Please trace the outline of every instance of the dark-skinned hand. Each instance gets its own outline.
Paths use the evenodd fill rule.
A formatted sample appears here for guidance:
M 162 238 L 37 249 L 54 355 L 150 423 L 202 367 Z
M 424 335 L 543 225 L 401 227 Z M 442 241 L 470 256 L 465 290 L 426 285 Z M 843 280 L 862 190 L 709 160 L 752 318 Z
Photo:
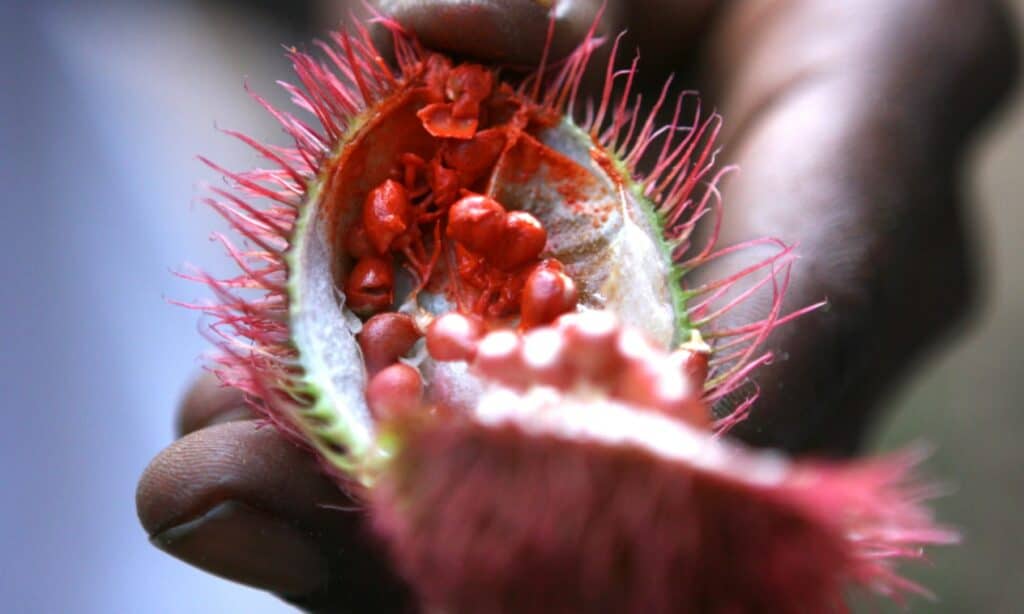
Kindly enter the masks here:
M 743 0 L 609 0 L 601 28 L 606 32 L 631 31 L 627 43 L 642 49 L 641 73 L 662 80 L 671 70 L 685 75 L 725 117 L 724 159 L 742 168 L 722 185 L 726 210 L 723 245 L 769 235 L 800 246 L 786 305 L 791 309 L 827 298 L 829 306 L 773 333 L 769 346 L 781 357 L 757 375 L 762 394 L 753 417 L 736 432 L 746 440 L 799 453 L 848 454 L 855 451 L 882 397 L 925 349 L 960 326 L 975 297 L 964 172 L 965 153 L 981 123 L 1009 92 L 1015 79 L 1017 54 L 1008 11 L 996 0 Z M 211 573 L 274 592 L 313 611 L 404 611 L 408 596 L 362 528 L 360 516 L 308 455 L 250 418 L 239 395 L 204 376 L 194 386 L 180 409 L 177 441 L 160 454 L 144 472 L 137 493 L 139 517 L 156 546 Z M 547 27 L 545 3 L 531 0 L 406 0 L 380 3 L 430 46 L 484 60 L 519 63 L 536 62 Z M 594 18 L 600 0 L 559 1 L 555 49 L 565 51 L 578 41 Z M 718 279 L 765 255 L 757 252 L 713 264 L 699 274 Z M 752 317 L 749 312 L 732 314 L 737 321 Z

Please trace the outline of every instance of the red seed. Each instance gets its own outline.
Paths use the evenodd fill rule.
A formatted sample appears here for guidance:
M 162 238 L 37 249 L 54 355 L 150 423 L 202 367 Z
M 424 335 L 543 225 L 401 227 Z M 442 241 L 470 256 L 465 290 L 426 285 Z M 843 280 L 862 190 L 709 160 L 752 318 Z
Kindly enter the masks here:
M 711 427 L 713 420 L 713 416 L 706 402 L 701 397 L 693 396 L 683 403 L 676 411 L 674 415 L 682 419 L 691 425 L 705 429 Z
M 454 103 L 433 103 L 425 106 L 416 113 L 424 128 L 430 135 L 440 138 L 469 139 L 473 137 L 479 124 L 478 118 L 474 115 L 459 117 L 455 116 L 453 111 Z
M 597 383 L 606 382 L 621 366 L 621 360 L 616 348 L 619 331 L 619 321 L 610 311 L 585 311 L 561 316 L 557 321 L 557 327 L 562 330 L 567 342 L 567 359 L 581 378 Z
M 524 367 L 521 351 L 522 347 L 522 338 L 512 331 L 502 330 L 489 333 L 478 343 L 476 355 L 472 367 L 483 376 L 497 381 L 508 386 L 520 387 L 528 383 L 528 375 Z
M 448 77 L 451 70 L 451 61 L 447 58 L 438 54 L 430 54 L 426 59 L 426 70 L 423 79 L 425 84 L 421 91 L 428 100 L 432 102 L 444 102 L 445 88 Z
M 622 328 L 619 333 L 616 340 L 616 352 L 623 360 L 628 361 L 650 360 L 660 352 L 651 343 L 644 334 L 634 328 Z
M 346 303 L 354 312 L 360 315 L 367 315 L 381 311 L 391 307 L 393 300 L 393 272 L 391 264 L 383 259 L 371 256 L 359 260 L 347 278 L 345 285 Z
M 442 150 L 442 156 L 446 165 L 458 172 L 460 180 L 468 187 L 485 173 L 491 169 L 504 148 L 506 140 L 503 131 L 499 129 L 487 129 L 479 132 L 470 140 L 448 142 Z
M 409 414 L 421 408 L 423 395 L 423 384 L 419 372 L 414 368 L 404 363 L 396 363 L 382 370 L 371 378 L 366 390 L 366 399 L 373 416 L 378 420 L 391 420 Z
M 677 416 L 696 426 L 705 427 L 709 426 L 713 420 L 709 407 L 702 399 L 705 384 L 709 370 L 709 351 L 693 349 L 685 347 L 672 353 L 668 358 L 669 368 L 681 374 L 686 383 L 688 393 L 685 399 L 680 402 L 672 414 Z
M 427 175 L 428 181 L 435 203 L 439 206 L 445 206 L 457 200 L 460 183 L 457 172 L 443 166 L 439 158 L 434 158 L 431 162 Z
M 446 83 L 446 97 L 454 102 L 452 109 L 453 116 L 457 118 L 474 118 L 478 116 L 480 103 L 490 95 L 493 87 L 493 74 L 479 65 L 471 64 L 463 64 L 450 71 Z
M 476 353 L 476 345 L 485 333 L 484 325 L 478 318 L 465 316 L 457 313 L 448 313 L 434 320 L 427 331 L 426 342 L 428 352 L 437 361 L 467 361 L 472 360 Z
M 707 426 L 710 422 L 710 415 L 701 399 L 702 389 L 698 386 L 694 386 L 691 380 L 679 367 L 678 362 L 664 360 L 658 353 L 654 359 L 637 356 L 627 361 L 614 386 L 613 394 L 624 401 L 637 406 L 655 410 L 685 421 L 696 426 Z
M 559 316 L 575 309 L 578 295 L 574 281 L 561 270 L 561 264 L 549 259 L 536 267 L 527 278 L 523 288 L 521 304 L 521 326 L 526 329 L 554 321 Z
M 411 317 L 400 313 L 382 313 L 369 318 L 358 335 L 358 340 L 368 372 L 372 375 L 394 363 L 409 352 L 422 334 Z
M 566 355 L 569 350 L 565 337 L 562 332 L 552 327 L 545 327 L 528 332 L 523 337 L 522 358 L 524 367 L 528 373 L 532 381 L 540 384 L 564 388 L 570 385 L 576 376 L 571 365 L 566 359 Z
M 506 271 L 510 271 L 536 260 L 545 247 L 547 239 L 546 231 L 540 222 L 532 215 L 523 211 L 513 211 L 507 215 L 499 244 L 491 246 L 487 253 L 488 259 L 498 268 Z
M 673 373 L 674 378 L 670 377 L 660 369 L 657 362 L 640 359 L 627 361 L 619 376 L 614 392 L 615 396 L 629 403 L 642 407 L 662 409 L 665 404 L 670 403 L 675 399 L 681 397 L 683 390 L 681 374 Z
M 362 219 L 369 242 L 379 254 L 386 253 L 394 241 L 408 229 L 412 222 L 412 210 L 406 188 L 396 181 L 389 179 L 369 192 L 363 206 Z
M 349 231 L 345 239 L 345 247 L 348 253 L 354 258 L 359 259 L 374 254 L 374 250 L 370 243 L 366 233 L 366 228 L 360 223 L 356 223 Z
M 462 198 L 453 204 L 448 213 L 447 236 L 462 244 L 471 251 L 482 255 L 500 244 L 507 216 L 505 208 L 495 200 L 481 195 L 471 195 Z
M 693 382 L 695 386 L 702 388 L 709 374 L 709 359 L 710 355 L 708 351 L 692 350 L 684 347 L 673 354 L 672 359 L 688 379 Z
M 399 155 L 399 161 L 401 165 L 401 174 L 404 186 L 408 189 L 414 189 L 419 171 L 425 167 L 426 163 L 424 159 L 412 152 L 405 152 Z

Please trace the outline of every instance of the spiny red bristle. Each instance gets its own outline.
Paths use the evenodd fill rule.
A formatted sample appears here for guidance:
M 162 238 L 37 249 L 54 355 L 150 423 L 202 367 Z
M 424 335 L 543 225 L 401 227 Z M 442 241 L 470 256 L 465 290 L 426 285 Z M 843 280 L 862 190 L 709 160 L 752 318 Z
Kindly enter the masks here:
M 917 557 L 919 544 L 948 541 L 951 535 L 935 528 L 915 503 L 914 494 L 899 487 L 909 468 L 899 460 L 844 468 L 797 466 L 780 484 L 759 485 L 677 462 L 668 462 L 640 449 L 527 433 L 512 424 L 497 427 L 452 422 L 398 426 L 403 445 L 389 474 L 372 495 L 376 529 L 389 540 L 401 571 L 429 605 L 444 604 L 446 611 L 496 614 L 506 612 L 613 612 L 620 613 L 727 612 L 845 612 L 844 591 L 855 584 L 887 595 L 920 590 L 892 573 L 884 557 Z

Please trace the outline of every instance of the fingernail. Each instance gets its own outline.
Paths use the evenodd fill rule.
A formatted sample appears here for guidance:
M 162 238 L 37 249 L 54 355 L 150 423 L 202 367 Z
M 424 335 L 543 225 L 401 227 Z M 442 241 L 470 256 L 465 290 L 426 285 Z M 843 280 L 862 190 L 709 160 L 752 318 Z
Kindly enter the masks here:
M 163 531 L 151 537 L 150 541 L 157 547 L 171 555 L 206 571 L 231 580 L 283 594 L 300 595 L 311 593 L 325 585 L 327 578 L 327 565 L 312 539 L 276 517 L 236 501 L 229 501 L 217 505 L 201 516 Z
M 245 407 L 241 407 L 215 414 L 204 426 L 209 426 L 237 421 L 250 420 L 255 417 L 252 411 Z

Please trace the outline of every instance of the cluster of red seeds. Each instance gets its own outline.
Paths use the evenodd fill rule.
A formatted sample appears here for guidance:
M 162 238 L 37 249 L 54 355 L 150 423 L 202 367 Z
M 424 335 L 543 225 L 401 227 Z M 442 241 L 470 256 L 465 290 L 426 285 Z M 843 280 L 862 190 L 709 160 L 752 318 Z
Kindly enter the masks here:
M 425 130 L 440 143 L 429 161 L 410 151 L 398 155 L 391 177 L 368 192 L 360 216 L 346 236 L 346 249 L 355 262 L 345 284 L 348 306 L 363 317 L 391 309 L 394 302 L 394 262 L 396 255 L 418 281 L 417 291 L 427 286 L 445 251 L 451 251 L 449 290 L 462 312 L 491 317 L 521 316 L 523 328 L 542 324 L 574 308 L 577 299 L 575 285 L 556 260 L 539 261 L 548 237 L 543 225 L 529 212 L 508 210 L 496 200 L 480 193 L 502 152 L 513 144 L 530 119 L 528 107 L 498 112 L 487 109 L 510 105 L 508 97 L 495 92 L 492 74 L 479 65 L 467 64 L 452 68 L 446 60 L 438 58 L 428 64 L 421 91 L 428 102 L 416 112 Z M 478 130 L 484 121 L 489 127 Z
M 348 307 L 367 320 L 359 337 L 371 379 L 366 393 L 372 409 L 380 415 L 420 403 L 423 385 L 417 369 L 398 361 L 410 351 L 421 334 L 412 318 L 395 312 L 395 266 L 402 266 L 417 280 L 412 296 L 426 288 L 444 291 L 458 312 L 471 317 L 475 325 L 493 327 L 518 315 L 521 331 L 553 322 L 558 316 L 575 310 L 578 299 L 577 287 L 557 258 L 540 259 L 547 242 L 547 231 L 538 219 L 526 211 L 511 211 L 486 193 L 488 181 L 503 152 L 512 147 L 537 111 L 494 84 L 493 73 L 476 64 L 453 66 L 445 59 L 434 55 L 427 62 L 418 93 L 424 103 L 416 113 L 425 131 L 437 141 L 436 151 L 429 160 L 411 151 L 398 154 L 389 177 L 374 187 L 365 197 L 360 215 L 344 237 L 346 252 L 354 262 L 344 286 Z
M 426 333 L 426 350 L 437 361 L 466 361 L 478 375 L 512 388 L 524 388 L 539 384 L 567 390 L 581 384 L 604 390 L 611 397 L 636 406 L 660 411 L 700 427 L 710 426 L 710 415 L 702 396 L 708 369 L 709 350 L 690 344 L 668 355 L 655 347 L 638 331 L 622 326 L 611 312 L 589 311 L 561 315 L 552 325 L 537 327 L 525 333 L 509 330 L 490 331 L 479 317 L 454 313 L 445 314 L 432 322 Z M 359 338 L 371 377 L 367 392 L 368 403 L 377 418 L 394 417 L 420 408 L 423 391 L 420 376 L 415 368 L 399 361 L 423 335 L 410 317 L 404 314 L 389 313 L 376 315 L 366 323 Z
M 710 415 L 702 399 L 704 384 L 708 374 L 709 351 L 705 347 L 685 346 L 669 355 L 654 346 L 637 330 L 623 327 L 613 314 L 603 311 L 589 311 L 562 315 L 550 326 L 539 327 L 521 335 L 507 329 L 486 333 L 478 323 L 460 314 L 448 314 L 435 321 L 427 332 L 426 342 L 429 353 L 437 360 L 467 360 L 478 374 L 509 387 L 520 389 L 539 384 L 566 390 L 581 384 L 604 390 L 611 397 L 636 406 L 660 411 L 701 427 L 710 425 Z

